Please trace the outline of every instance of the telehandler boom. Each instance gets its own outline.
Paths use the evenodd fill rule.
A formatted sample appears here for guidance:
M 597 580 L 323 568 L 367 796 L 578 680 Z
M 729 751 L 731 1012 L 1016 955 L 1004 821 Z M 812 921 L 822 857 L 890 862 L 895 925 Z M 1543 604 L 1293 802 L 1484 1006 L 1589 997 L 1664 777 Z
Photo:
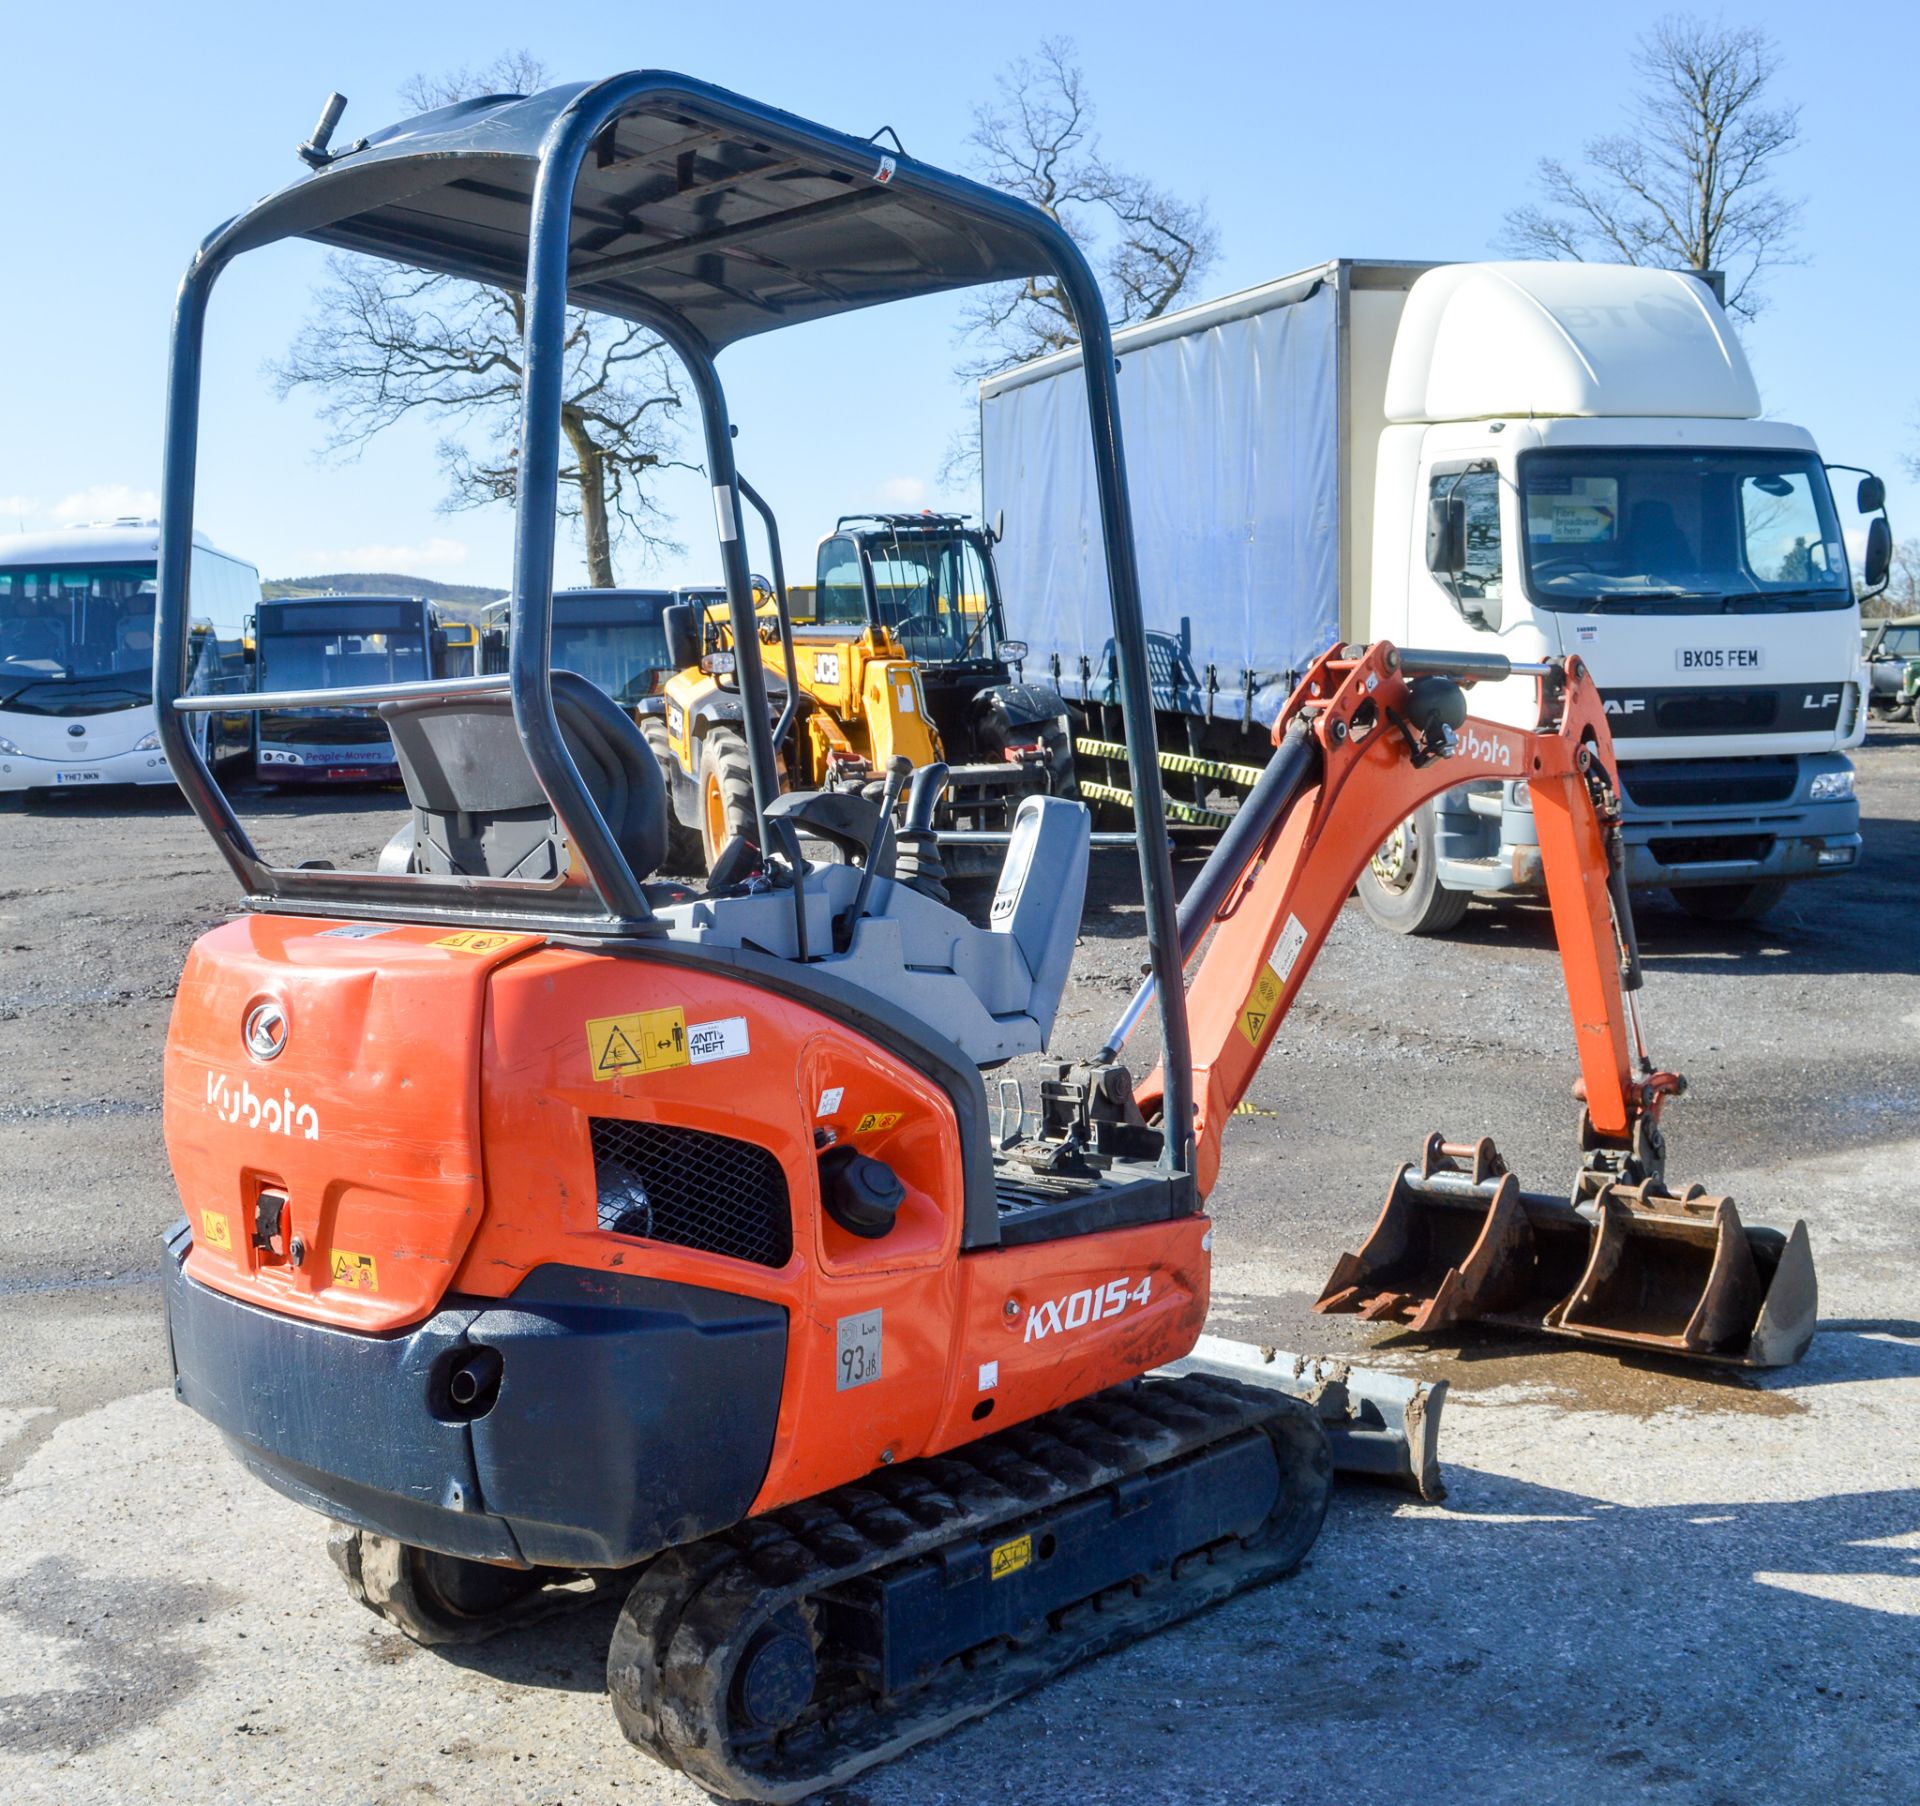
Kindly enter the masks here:
M 164 1131 L 186 1214 L 169 1236 L 164 1288 L 177 1391 L 268 1484 L 335 1521 L 334 1552 L 355 1596 L 424 1643 L 488 1635 L 616 1577 L 626 1593 L 607 1668 L 615 1715 L 633 1742 L 718 1795 L 787 1802 L 835 1784 L 1085 1659 L 1296 1567 L 1320 1530 L 1331 1479 L 1326 1433 L 1309 1403 L 1211 1373 L 1143 1378 L 1192 1351 L 1206 1317 L 1213 1229 L 1203 1212 L 1225 1121 L 1380 827 L 1493 747 L 1565 797 L 1559 883 L 1589 959 L 1608 942 L 1599 784 L 1607 743 L 1578 665 L 1541 675 L 1551 721 L 1532 737 L 1469 722 L 1458 678 L 1384 645 L 1321 660 L 1291 710 L 1263 792 L 1181 916 L 1168 856 L 1108 324 L 1092 272 L 1054 219 L 1002 194 L 681 75 L 643 71 L 536 95 L 463 102 L 330 151 L 338 98 L 301 154 L 315 172 L 214 232 L 187 270 L 173 329 L 157 624 L 155 701 L 168 762 L 244 890 L 246 909 L 191 950 L 168 1033 Z M 1050 795 L 1021 801 L 986 928 L 944 902 L 931 826 L 944 771 L 892 772 L 885 807 L 839 792 L 780 794 L 719 350 L 748 335 L 890 300 L 1036 275 L 1058 284 L 1078 320 L 1136 810 L 1149 968 L 1163 1067 L 1138 1091 L 1113 1047 L 1049 1080 L 1035 1132 L 995 1145 L 981 1073 L 1047 1046 L 1078 932 L 1090 841 L 1085 806 Z M 397 749 L 411 816 L 374 869 L 276 864 L 254 846 L 186 731 L 194 710 L 306 706 L 305 694 L 186 695 L 201 339 L 212 288 L 233 258 L 290 235 L 524 291 L 526 318 L 509 672 L 328 694 L 377 709 Z M 668 830 L 660 768 L 629 715 L 549 657 L 563 376 L 572 305 L 639 322 L 671 346 L 701 404 L 757 831 L 700 891 L 656 881 Z M 1691 1205 L 1650 1191 L 1665 1078 L 1631 1062 L 1596 978 L 1575 992 L 1601 1218 L 1694 1225 Z M 1489 1219 L 1536 1216 L 1486 1157 L 1467 1175 L 1430 1160 L 1427 1191 L 1495 1194 Z M 838 840 L 849 862 L 809 865 L 801 838 Z M 1191 1040 L 1183 967 L 1217 921 L 1194 975 Z

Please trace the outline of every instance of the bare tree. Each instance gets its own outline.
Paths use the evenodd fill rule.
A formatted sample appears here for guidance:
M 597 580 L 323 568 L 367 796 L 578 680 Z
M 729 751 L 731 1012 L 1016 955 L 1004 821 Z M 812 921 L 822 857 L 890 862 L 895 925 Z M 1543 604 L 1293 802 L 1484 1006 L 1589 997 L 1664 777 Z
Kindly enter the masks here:
M 1767 106 L 1764 99 L 1782 61 L 1772 39 L 1763 30 L 1681 15 L 1664 18 L 1639 40 L 1633 63 L 1642 80 L 1628 131 L 1587 141 L 1581 170 L 1547 157 L 1537 167 L 1544 204 L 1509 211 L 1499 247 L 1514 254 L 1551 259 L 1603 258 L 1631 263 L 1726 272 L 1729 310 L 1750 320 L 1762 309 L 1761 278 L 1769 268 L 1799 262 L 1791 243 L 1803 203 L 1775 186 L 1775 165 L 1800 140 L 1799 106 Z
M 353 456 L 374 436 L 415 413 L 437 414 L 455 428 L 437 447 L 448 488 L 444 510 L 516 501 L 518 408 L 523 370 L 524 302 L 520 292 L 431 275 L 366 257 L 336 256 L 328 260 L 328 279 L 286 357 L 269 368 L 280 398 L 304 387 L 318 391 L 329 453 Z M 662 468 L 694 468 L 677 460 L 678 369 L 660 342 L 636 326 L 573 309 L 568 314 L 561 426 L 571 457 L 562 467 L 562 516 L 579 523 L 592 586 L 613 586 L 615 547 L 631 541 L 649 558 L 682 549 L 670 537 L 652 482 Z M 534 91 L 548 79 L 540 63 L 519 51 L 482 68 L 435 78 L 415 75 L 401 93 L 422 111 L 481 94 Z
M 1110 313 L 1119 325 L 1154 318 L 1172 308 L 1210 268 L 1218 253 L 1217 234 L 1205 204 L 1176 196 L 1144 177 L 1119 169 L 1104 156 L 1094 125 L 1094 109 L 1072 39 L 1057 37 L 1044 41 L 1035 57 L 1018 59 L 997 78 L 997 99 L 976 109 L 968 141 L 983 179 L 1042 208 L 1073 236 L 1100 272 Z M 961 335 L 979 348 L 957 371 L 967 381 L 1079 342 L 1067 297 L 1051 275 L 990 288 L 969 302 L 961 315 Z

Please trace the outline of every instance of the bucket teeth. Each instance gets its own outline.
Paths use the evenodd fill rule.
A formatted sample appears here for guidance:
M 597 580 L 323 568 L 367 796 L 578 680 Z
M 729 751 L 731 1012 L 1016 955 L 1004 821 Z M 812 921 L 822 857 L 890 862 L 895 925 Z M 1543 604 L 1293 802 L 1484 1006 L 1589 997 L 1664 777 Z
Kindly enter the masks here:
M 1455 1148 L 1434 1137 L 1419 1168 L 1402 1167 L 1373 1229 L 1357 1253 L 1343 1255 L 1314 1309 L 1403 1324 L 1414 1333 L 1432 1333 L 1460 1323 L 1490 1322 L 1623 1347 L 1756 1367 L 1788 1366 L 1812 1340 L 1818 1291 L 1805 1226 L 1797 1223 L 1790 1234 L 1744 1225 L 1731 1198 L 1705 1196 L 1697 1185 L 1678 1197 L 1653 1184 L 1603 1183 L 1586 1203 L 1524 1193 L 1487 1142 Z

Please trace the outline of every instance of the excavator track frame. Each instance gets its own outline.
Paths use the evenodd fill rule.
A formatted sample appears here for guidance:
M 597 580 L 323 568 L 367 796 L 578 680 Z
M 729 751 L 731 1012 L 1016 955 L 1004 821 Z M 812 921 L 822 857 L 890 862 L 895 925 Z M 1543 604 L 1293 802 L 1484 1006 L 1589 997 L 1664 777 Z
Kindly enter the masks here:
M 609 1690 L 621 1728 L 642 1749 L 722 1797 L 790 1803 L 846 1781 L 1092 1658 L 1296 1569 L 1315 1540 L 1330 1497 L 1333 1457 L 1310 1404 L 1210 1374 L 1131 1382 L 942 1456 L 920 1458 L 667 1552 L 650 1565 L 629 1596 L 609 1649 Z M 902 1654 L 889 1642 L 930 1596 L 945 1606 L 948 1636 Z

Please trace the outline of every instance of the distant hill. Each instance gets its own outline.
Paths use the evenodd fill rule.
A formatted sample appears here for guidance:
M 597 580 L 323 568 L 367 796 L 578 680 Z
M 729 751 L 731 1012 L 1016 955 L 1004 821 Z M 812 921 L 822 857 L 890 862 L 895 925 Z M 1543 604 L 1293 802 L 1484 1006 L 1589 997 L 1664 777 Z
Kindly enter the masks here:
M 446 583 L 422 577 L 391 573 L 344 572 L 271 580 L 262 583 L 262 597 L 267 600 L 298 598 L 330 593 L 372 595 L 387 594 L 423 597 L 477 613 L 485 605 L 506 595 L 505 589 Z

